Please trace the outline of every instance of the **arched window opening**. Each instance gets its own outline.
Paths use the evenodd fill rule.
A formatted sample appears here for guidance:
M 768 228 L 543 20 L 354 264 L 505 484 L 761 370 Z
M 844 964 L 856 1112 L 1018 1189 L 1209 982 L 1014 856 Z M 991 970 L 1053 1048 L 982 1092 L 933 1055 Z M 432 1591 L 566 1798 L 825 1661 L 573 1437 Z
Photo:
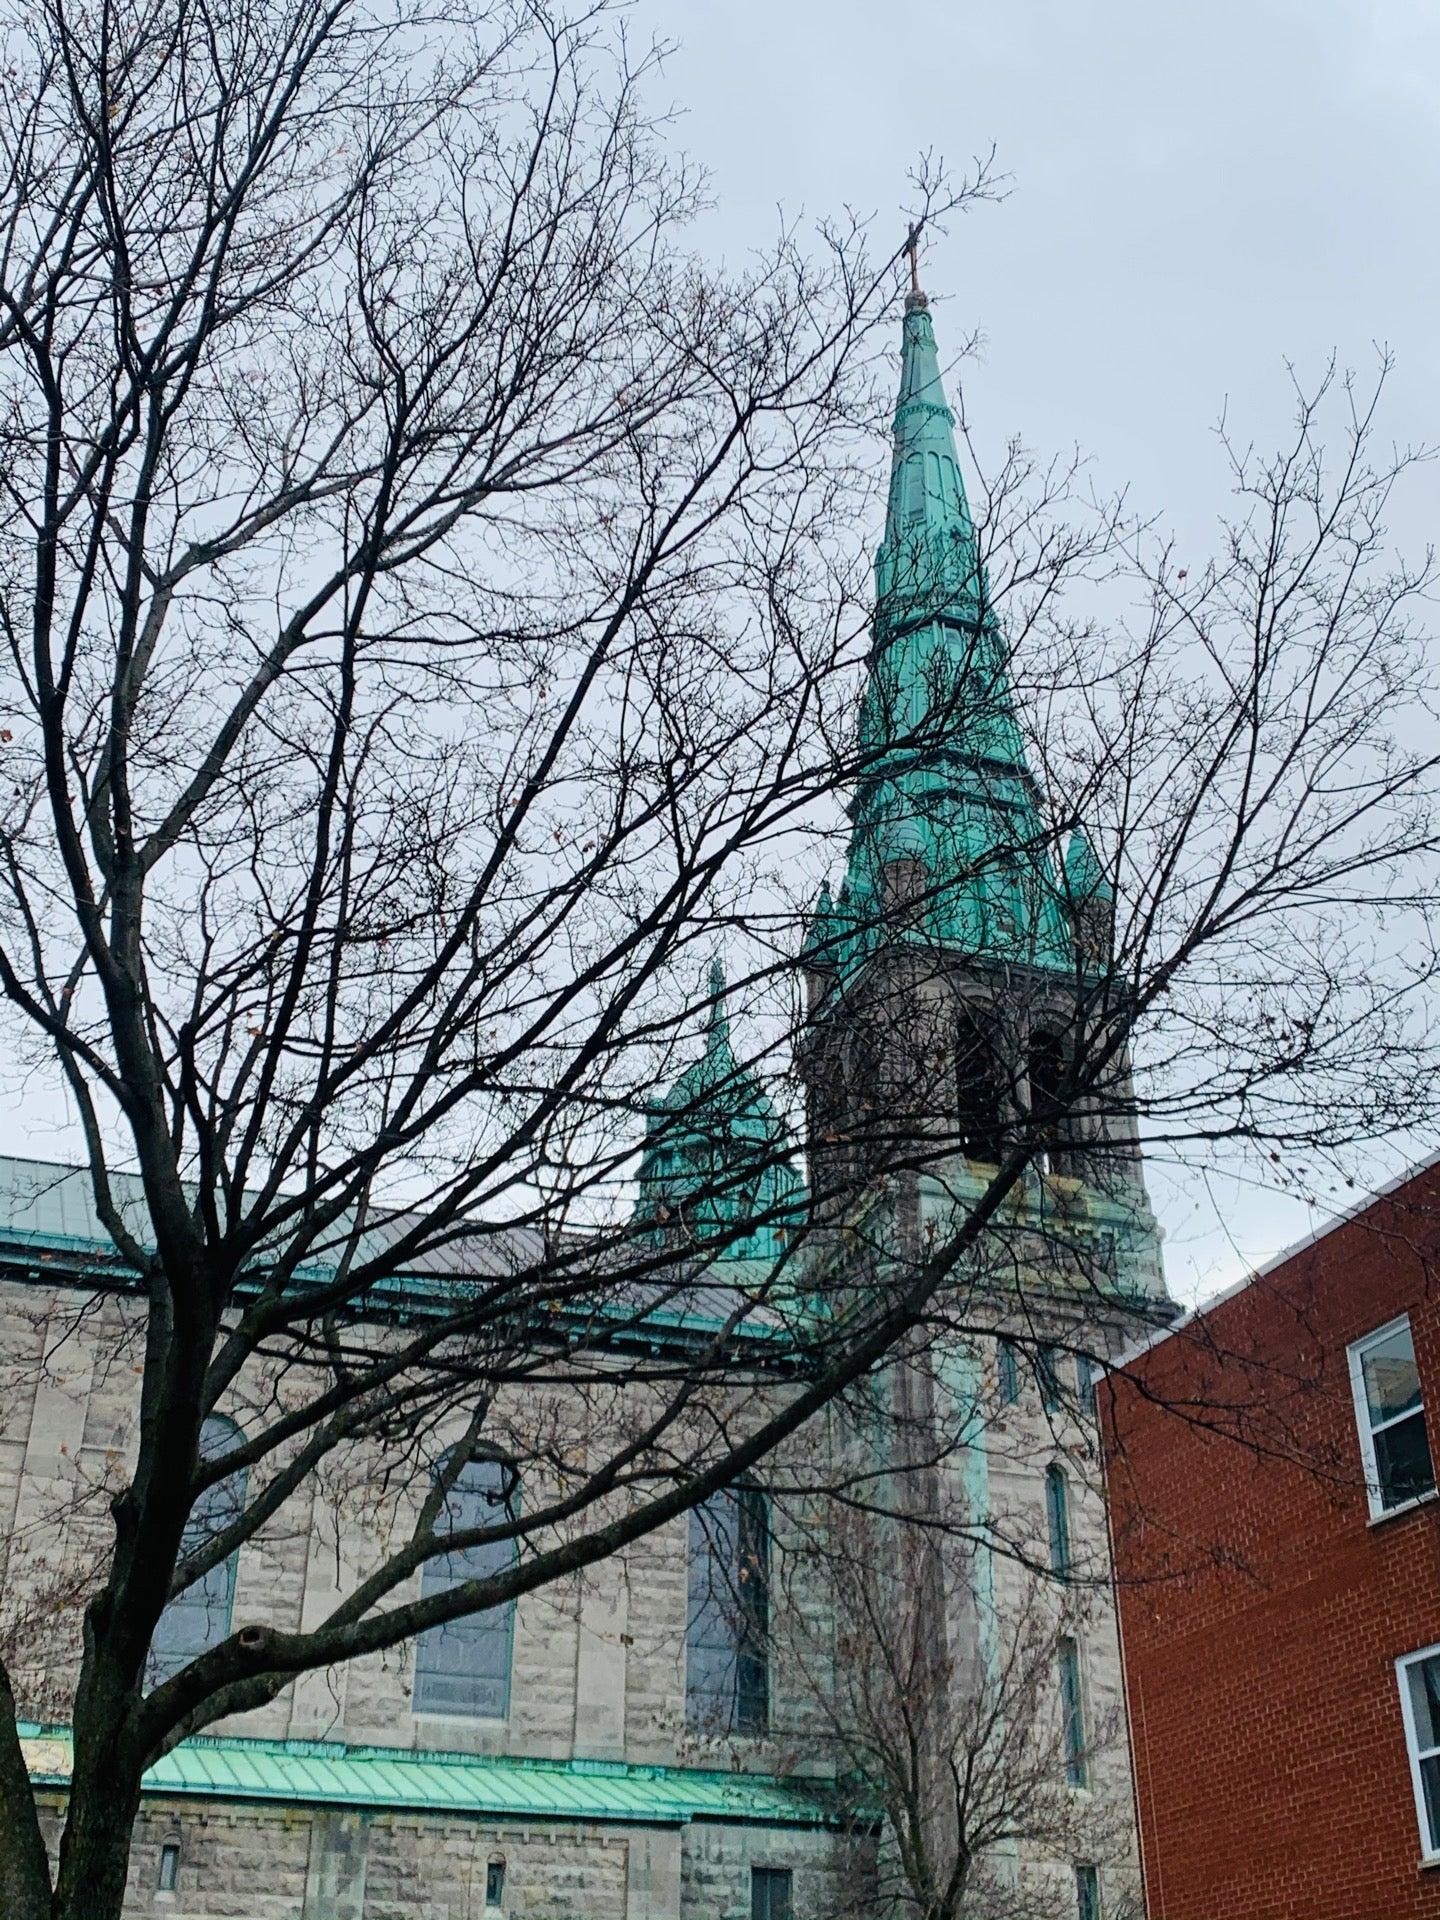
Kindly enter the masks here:
M 413 1711 L 478 1718 L 502 1718 L 508 1713 L 513 1632 L 513 1601 L 428 1628 L 416 1640 Z M 513 1470 L 499 1460 L 468 1460 L 449 1491 L 437 1535 L 513 1523 L 519 1511 Z M 448 1591 L 463 1583 L 503 1572 L 514 1563 L 518 1547 L 513 1536 L 441 1553 L 424 1563 L 421 1598 Z
M 1042 1171 L 1059 1174 L 1070 1172 L 1070 1158 L 1063 1147 L 1069 1129 L 1065 1126 L 1064 1095 L 1066 1064 L 1063 1044 L 1057 1035 L 1039 1029 L 1030 1038 L 1027 1059 L 1029 1105 L 1033 1138 L 1037 1144 L 1036 1163 Z
M 749 1482 L 714 1495 L 690 1513 L 688 1565 L 689 1608 L 686 1635 L 686 1723 L 708 1732 L 758 1734 L 767 1730 L 769 1715 L 768 1641 L 770 1561 L 768 1504 L 762 1490 Z
M 225 1638 L 230 1633 L 239 1548 L 211 1567 L 167 1603 L 154 1629 L 145 1670 L 145 1688 L 154 1689 Z M 247 1473 L 242 1469 L 209 1486 L 196 1500 L 183 1533 L 180 1549 L 181 1564 L 229 1529 L 244 1511 Z M 198 1453 L 203 1465 L 222 1459 L 242 1442 L 239 1426 L 225 1416 L 211 1415 L 202 1424 Z
M 1003 1128 L 999 1073 L 993 1049 L 977 1022 L 967 1013 L 960 1014 L 956 1035 L 957 1097 L 956 1127 L 959 1146 L 969 1158 L 995 1164 L 1001 1158 Z
M 1056 1577 L 1066 1578 L 1070 1571 L 1071 1561 L 1068 1504 L 1068 1483 L 1063 1469 L 1052 1463 L 1046 1470 L 1044 1479 L 1050 1566 Z

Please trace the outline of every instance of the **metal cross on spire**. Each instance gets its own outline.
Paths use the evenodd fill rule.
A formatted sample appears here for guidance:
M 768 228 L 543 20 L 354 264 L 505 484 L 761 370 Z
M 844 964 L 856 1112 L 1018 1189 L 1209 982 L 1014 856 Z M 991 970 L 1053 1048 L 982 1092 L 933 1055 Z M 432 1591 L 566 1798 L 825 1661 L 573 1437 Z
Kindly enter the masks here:
M 925 299 L 920 287 L 918 272 L 918 256 L 919 242 L 925 223 L 923 218 L 909 225 L 903 251 L 908 256 L 910 271 L 910 288 L 906 306 L 923 304 Z

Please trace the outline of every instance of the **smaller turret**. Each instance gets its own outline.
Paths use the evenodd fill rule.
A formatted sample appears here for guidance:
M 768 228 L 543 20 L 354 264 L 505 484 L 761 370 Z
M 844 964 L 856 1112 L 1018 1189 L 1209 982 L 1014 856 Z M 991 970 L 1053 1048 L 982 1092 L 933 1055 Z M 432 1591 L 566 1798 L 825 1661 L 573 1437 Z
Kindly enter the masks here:
M 650 1104 L 640 1169 L 635 1219 L 661 1238 L 675 1239 L 727 1259 L 778 1259 L 801 1208 L 802 1184 L 791 1160 L 791 1144 L 779 1115 L 753 1073 L 738 1062 L 731 1041 L 724 972 L 717 958 L 710 971 L 707 1039 L 703 1056 L 681 1074 L 671 1089 Z
M 1078 825 L 1071 834 L 1064 858 L 1064 885 L 1077 953 L 1083 964 L 1102 967 L 1112 957 L 1115 915 L 1115 891 L 1112 881 L 1100 862 L 1091 840 Z

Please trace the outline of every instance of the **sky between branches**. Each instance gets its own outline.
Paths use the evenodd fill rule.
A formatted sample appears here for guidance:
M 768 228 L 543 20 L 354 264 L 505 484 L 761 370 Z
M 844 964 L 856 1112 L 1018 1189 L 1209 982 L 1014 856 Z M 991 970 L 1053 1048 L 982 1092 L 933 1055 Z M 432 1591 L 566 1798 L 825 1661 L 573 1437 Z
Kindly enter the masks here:
M 1135 511 L 1156 515 L 1200 566 L 1225 503 L 1225 462 L 1212 430 L 1223 405 L 1238 433 L 1267 445 L 1285 433 L 1290 413 L 1287 359 L 1305 381 L 1318 377 L 1330 352 L 1367 374 L 1380 340 L 1397 355 L 1381 430 L 1412 443 L 1440 443 L 1440 262 L 1430 237 L 1440 193 L 1440 12 L 1424 0 L 1219 0 L 1201 12 L 1172 0 L 909 0 L 902 12 L 867 0 L 636 0 L 633 28 L 679 41 L 651 100 L 670 96 L 683 112 L 674 137 L 712 172 L 716 204 L 695 236 L 705 253 L 739 258 L 774 235 L 777 209 L 816 217 L 846 204 L 900 228 L 907 170 L 927 148 L 959 167 L 993 145 L 1011 196 L 927 243 L 924 267 L 943 347 L 979 328 L 982 353 L 951 374 L 951 393 L 984 449 L 1016 433 L 1044 453 L 1076 444 L 1092 457 L 1099 490 L 1128 486 Z M 1311 1228 L 1344 1193 L 1316 1192 L 1317 1207 L 1213 1169 L 1159 1165 L 1151 1168 L 1172 1287 L 1185 1300 L 1223 1284 Z M 0 1151 L 82 1157 L 56 1091 L 5 1082 Z M 1395 544 L 1413 553 L 1440 530 L 1440 464 L 1412 485 L 1391 520 Z M 1381 1180 L 1404 1154 L 1356 1171 Z
M 737 258 L 774 224 L 775 207 L 815 216 L 842 203 L 900 221 L 907 169 L 926 148 L 958 165 L 993 146 L 1010 195 L 927 243 L 924 271 L 943 348 L 978 328 L 982 352 L 950 375 L 951 391 L 983 449 L 1016 432 L 1037 449 L 1082 448 L 1102 490 L 1129 486 L 1135 511 L 1156 515 L 1198 565 L 1212 548 L 1227 477 L 1213 429 L 1223 406 L 1241 437 L 1276 443 L 1290 422 L 1289 360 L 1302 380 L 1320 375 L 1329 356 L 1368 372 L 1378 341 L 1395 351 L 1381 438 L 1440 444 L 1440 256 L 1428 239 L 1440 200 L 1440 12 L 1427 0 L 1224 0 L 1199 10 L 1171 0 L 909 0 L 903 9 L 853 0 L 638 0 L 645 29 L 679 40 L 665 77 L 683 114 L 676 137 L 713 174 L 715 205 L 704 234 L 707 251 Z M 1224 1284 L 1305 1234 L 1353 1195 L 1322 1186 L 1315 1206 L 1212 1169 L 1152 1167 L 1172 1290 L 1187 1300 Z M 1440 464 L 1430 466 L 1391 516 L 1395 545 L 1413 554 L 1440 536 Z M 1404 1152 L 1355 1168 L 1362 1182 L 1399 1170 Z

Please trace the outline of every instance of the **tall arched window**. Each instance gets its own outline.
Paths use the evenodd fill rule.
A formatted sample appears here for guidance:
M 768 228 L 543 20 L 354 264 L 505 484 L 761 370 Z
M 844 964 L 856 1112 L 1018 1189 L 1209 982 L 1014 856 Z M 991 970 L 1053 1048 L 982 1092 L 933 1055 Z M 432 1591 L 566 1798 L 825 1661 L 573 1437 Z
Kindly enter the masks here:
M 227 1636 L 231 1627 L 238 1549 L 193 1582 L 168 1602 L 154 1629 L 145 1672 L 146 1688 L 156 1687 Z M 180 1551 L 181 1562 L 227 1529 L 244 1510 L 247 1475 L 243 1468 L 210 1486 L 196 1501 L 184 1530 Z M 199 1459 L 206 1464 L 223 1458 L 239 1444 L 242 1435 L 233 1420 L 214 1414 L 201 1425 Z
M 960 1147 L 971 1159 L 994 1163 L 1002 1157 L 1002 1118 L 999 1073 L 991 1043 L 974 1018 L 962 1011 L 956 1029 L 957 1100 L 956 1128 Z
M 502 1718 L 508 1713 L 514 1612 L 513 1601 L 426 1629 L 417 1639 L 413 1707 L 416 1713 L 435 1713 L 482 1718 Z M 465 1463 L 447 1497 L 445 1511 L 437 1528 L 439 1534 L 513 1522 L 518 1510 L 513 1470 L 498 1460 L 473 1460 Z M 464 1582 L 505 1571 L 516 1560 L 517 1544 L 512 1536 L 437 1555 L 424 1564 L 421 1597 L 444 1592 Z
M 686 1637 L 686 1716 L 688 1724 L 717 1733 L 762 1733 L 768 1725 L 769 1523 L 767 1502 L 760 1488 L 746 1483 L 716 1494 L 690 1513 L 688 1577 L 689 1609 Z
M 1061 1577 L 1068 1576 L 1071 1562 L 1068 1507 L 1068 1484 L 1063 1469 L 1056 1464 L 1051 1464 L 1046 1470 L 1044 1478 L 1050 1563 L 1052 1572 Z

